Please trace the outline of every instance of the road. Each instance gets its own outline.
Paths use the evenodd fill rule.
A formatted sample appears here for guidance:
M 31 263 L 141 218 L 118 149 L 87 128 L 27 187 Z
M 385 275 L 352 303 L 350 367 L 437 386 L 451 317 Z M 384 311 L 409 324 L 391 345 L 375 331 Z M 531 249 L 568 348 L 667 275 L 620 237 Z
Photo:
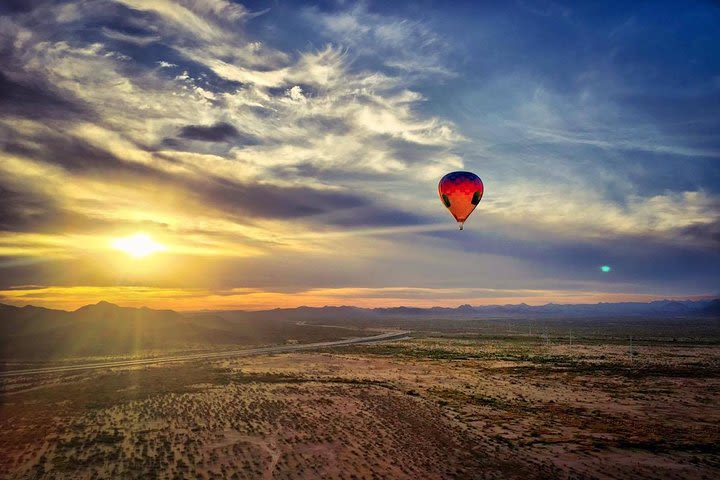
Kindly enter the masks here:
M 131 360 L 123 360 L 97 363 L 79 364 L 16 370 L 11 370 L 0 372 L 0 378 L 38 374 L 74 372 L 75 371 L 156 364 L 174 362 L 247 356 L 298 351 L 358 344 L 368 344 L 409 338 L 409 331 L 393 332 L 367 337 L 353 338 L 337 341 L 255 348 L 216 352 L 210 352 Z

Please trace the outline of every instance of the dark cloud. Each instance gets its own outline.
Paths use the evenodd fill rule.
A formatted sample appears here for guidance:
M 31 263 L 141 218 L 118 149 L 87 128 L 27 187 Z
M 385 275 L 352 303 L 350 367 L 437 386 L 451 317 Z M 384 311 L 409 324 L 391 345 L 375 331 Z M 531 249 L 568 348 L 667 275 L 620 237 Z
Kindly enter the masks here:
M 239 134 L 236 128 L 228 123 L 220 122 L 211 126 L 195 125 L 189 125 L 184 127 L 180 130 L 179 135 L 181 138 L 204 141 L 217 142 L 227 141 Z
M 182 128 L 178 135 L 180 138 L 207 142 L 231 142 L 243 145 L 256 145 L 260 143 L 258 138 L 245 132 L 241 132 L 232 125 L 225 122 L 219 122 L 211 126 L 197 125 L 189 125 Z
M 52 197 L 42 193 L 24 190 L 4 185 L 0 180 L 0 197 L 4 199 L 0 204 L 0 231 L 47 233 L 84 233 L 104 231 L 118 226 L 118 222 L 112 222 L 88 216 L 71 210 L 63 206 Z
M 373 204 L 357 208 L 347 209 L 335 215 L 329 215 L 328 218 L 324 219 L 327 223 L 339 226 L 352 227 L 385 227 L 398 226 L 421 225 L 430 223 L 432 219 L 428 217 L 415 214 L 414 213 L 382 205 Z
M 4 0 L 0 5 L 0 14 L 20 14 L 29 12 L 41 5 L 44 5 L 57 3 L 57 0 Z
M 369 201 L 361 195 L 340 190 L 326 190 L 300 186 L 280 186 L 267 183 L 241 183 L 212 175 L 200 169 L 189 175 L 167 173 L 139 163 L 124 161 L 110 152 L 90 144 L 79 138 L 66 135 L 45 135 L 6 143 L 0 146 L 4 150 L 63 167 L 74 175 L 105 179 L 110 183 L 133 185 L 146 196 L 149 192 L 164 191 L 177 193 L 174 197 L 194 199 L 196 204 L 219 210 L 236 217 L 275 218 L 296 218 L 338 211 L 344 209 L 368 205 Z
M 0 230 L 5 231 L 23 231 L 32 230 L 40 226 L 51 217 L 50 213 L 54 210 L 53 205 L 47 200 L 38 196 L 33 195 L 13 190 L 6 186 L 0 183 L 0 198 L 2 198 L 2 202 L 0 202 Z
M 139 173 L 149 175 L 156 173 L 156 171 L 142 164 L 124 161 L 105 149 L 95 146 L 80 138 L 65 134 L 58 133 L 56 134 L 44 132 L 36 136 L 22 137 L 11 132 L 4 135 L 17 140 L 0 144 L 0 150 L 7 152 L 21 155 L 61 167 L 70 172 L 88 175 L 93 174 L 104 175 L 110 173 Z
M 339 210 L 367 205 L 369 201 L 360 195 L 334 190 L 322 190 L 299 186 L 295 187 L 288 187 L 262 183 L 244 184 L 217 177 L 187 179 L 184 183 L 189 191 L 201 196 L 203 201 L 238 216 L 250 215 L 261 218 L 279 218 L 290 219 L 335 212 Z
M 716 247 L 720 246 L 720 217 L 716 221 L 709 223 L 696 223 L 684 228 L 679 231 L 681 235 L 698 241 L 712 244 Z
M 237 129 L 231 123 L 219 122 L 211 126 L 195 125 L 190 125 L 183 127 L 175 138 L 164 138 L 156 149 L 170 148 L 176 151 L 183 151 L 197 153 L 204 153 L 216 155 L 226 155 L 232 148 L 253 146 L 263 143 L 261 139 L 254 135 Z
M 178 208 L 216 210 L 229 217 L 241 220 L 245 223 L 254 218 L 297 219 L 314 216 L 331 216 L 347 210 L 359 209 L 338 218 L 336 225 L 383 225 L 409 221 L 399 211 L 395 217 L 379 208 L 370 206 L 370 201 L 360 195 L 339 191 L 314 189 L 307 187 L 290 187 L 267 184 L 243 184 L 216 177 L 190 177 L 162 175 L 151 170 L 144 171 L 128 170 L 124 171 L 111 169 L 105 171 L 93 169 L 83 171 L 83 175 L 107 177 L 108 172 L 113 172 L 111 183 L 122 183 L 134 185 L 141 197 L 152 201 L 154 191 L 163 192 L 156 201 L 171 201 Z M 0 193 L 4 201 L 0 207 L 0 229 L 7 231 L 28 231 L 47 232 L 59 229 L 63 231 L 95 231 L 119 226 L 118 221 L 108 222 L 83 215 L 61 206 L 46 196 L 0 185 Z M 167 200 L 169 192 L 176 192 Z
M 54 119 L 72 120 L 80 116 L 88 116 L 88 108 L 78 101 L 69 99 L 43 86 L 29 83 L 22 83 L 11 78 L 5 73 L 0 70 L 0 106 L 4 115 L 12 115 L 39 120 Z

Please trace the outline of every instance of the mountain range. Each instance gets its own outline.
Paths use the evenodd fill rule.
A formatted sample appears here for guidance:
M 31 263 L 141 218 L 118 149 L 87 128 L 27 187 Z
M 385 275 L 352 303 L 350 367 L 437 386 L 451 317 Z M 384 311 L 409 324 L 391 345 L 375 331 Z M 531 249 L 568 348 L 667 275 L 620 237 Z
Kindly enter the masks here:
M 461 330 L 469 324 L 465 320 L 473 320 L 475 328 L 483 323 L 517 319 L 527 321 L 538 320 L 544 322 L 550 319 L 581 319 L 586 323 L 602 319 L 628 324 L 643 319 L 667 319 L 720 318 L 720 299 L 693 301 L 664 300 L 645 303 L 638 302 L 532 306 L 524 304 L 491 306 L 462 305 L 456 308 L 440 307 L 424 308 L 404 307 L 382 308 L 363 308 L 347 306 L 304 307 L 255 311 L 214 311 L 184 312 L 122 307 L 104 301 L 72 311 L 56 310 L 32 306 L 19 307 L 0 303 L 0 359 L 52 359 L 85 356 L 124 355 L 171 349 L 181 350 L 285 343 L 289 341 L 305 342 L 333 340 L 358 334 L 356 328 L 383 327 L 424 330 L 443 328 Z
M 284 343 L 288 341 L 303 342 L 333 340 L 347 336 L 347 329 L 300 325 L 292 322 L 270 319 L 261 322 L 232 316 L 224 316 L 209 312 L 200 314 L 183 314 L 169 310 L 155 310 L 147 308 L 126 308 L 105 301 L 85 306 L 73 311 L 56 310 L 32 306 L 18 307 L 0 303 L 0 359 L 56 359 L 83 356 L 125 355 L 139 353 L 146 354 L 154 350 L 189 350 L 236 346 L 265 345 Z
M 552 316 L 568 318 L 577 317 L 610 317 L 643 316 L 664 317 L 720 315 L 720 299 L 706 300 L 661 300 L 649 302 L 633 302 L 582 304 L 549 304 L 538 306 L 532 306 L 525 303 L 502 305 L 474 306 L 467 304 L 456 307 L 431 307 L 427 308 L 409 307 L 364 308 L 349 306 L 302 307 L 257 311 L 225 311 L 213 312 L 225 316 L 232 315 L 242 318 L 281 318 L 296 320 L 347 319 L 401 317 L 469 318 L 539 318 Z

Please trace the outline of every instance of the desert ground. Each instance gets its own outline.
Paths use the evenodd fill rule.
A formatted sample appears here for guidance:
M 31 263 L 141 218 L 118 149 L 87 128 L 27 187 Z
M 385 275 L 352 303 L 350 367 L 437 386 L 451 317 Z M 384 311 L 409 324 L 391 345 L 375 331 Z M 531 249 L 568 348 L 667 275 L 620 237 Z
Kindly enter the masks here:
M 607 478 L 720 479 L 720 344 L 672 338 L 649 341 L 583 336 L 518 333 L 415 333 L 411 339 L 371 345 L 355 345 L 305 351 L 3 378 L 0 400 L 0 478 L 131 478 L 336 479 Z

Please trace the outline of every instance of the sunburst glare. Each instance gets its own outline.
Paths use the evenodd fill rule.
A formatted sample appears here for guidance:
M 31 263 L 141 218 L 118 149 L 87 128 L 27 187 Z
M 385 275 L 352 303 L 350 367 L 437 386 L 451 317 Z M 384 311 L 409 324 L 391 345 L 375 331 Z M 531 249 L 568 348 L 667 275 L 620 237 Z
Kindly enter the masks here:
M 166 247 L 152 239 L 149 235 L 142 233 L 137 233 L 130 236 L 114 239 L 112 242 L 112 247 L 116 249 L 124 252 L 131 256 L 138 258 L 143 258 L 155 253 L 166 251 Z

